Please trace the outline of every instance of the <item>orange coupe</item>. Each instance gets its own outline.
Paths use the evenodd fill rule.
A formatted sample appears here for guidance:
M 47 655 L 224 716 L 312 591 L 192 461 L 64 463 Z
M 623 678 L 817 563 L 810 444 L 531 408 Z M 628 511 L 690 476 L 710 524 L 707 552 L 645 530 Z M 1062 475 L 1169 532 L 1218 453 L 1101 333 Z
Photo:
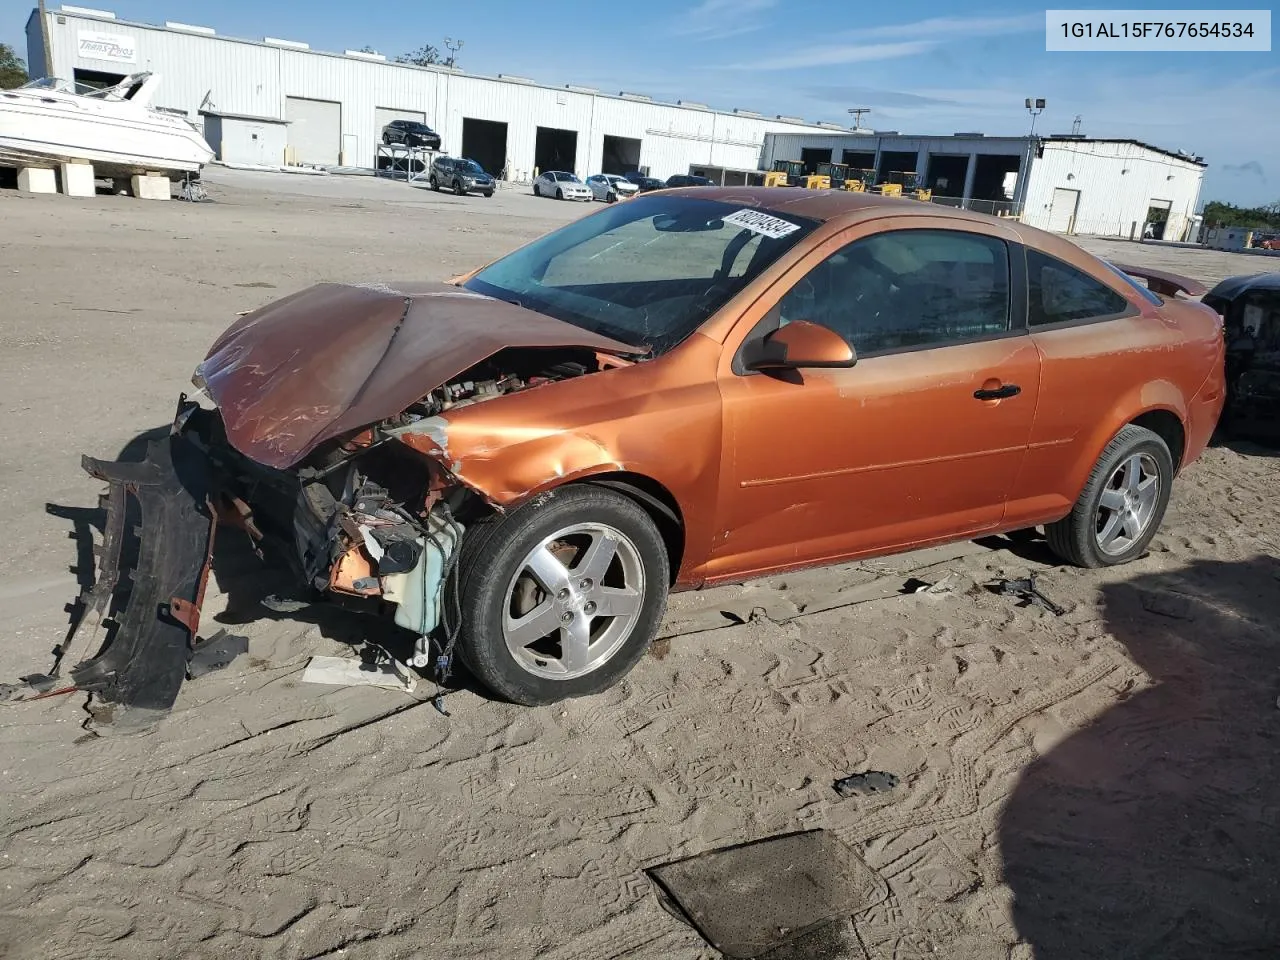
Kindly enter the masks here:
M 161 616 L 134 615 L 127 640 L 81 665 L 78 679 L 107 698 L 168 706 L 182 678 L 178 659 L 197 629 L 214 526 L 236 526 L 295 570 L 301 600 L 344 597 L 388 615 L 417 638 L 413 664 L 447 673 L 455 653 L 498 696 L 533 705 L 605 690 L 637 663 L 660 625 L 668 592 L 1044 524 L 1050 546 L 1067 561 L 1092 568 L 1139 557 L 1162 521 L 1175 475 L 1205 448 L 1224 402 L 1223 333 L 1217 313 L 1188 297 L 1205 289 L 1180 277 L 1105 263 L 1061 238 L 1008 220 L 866 194 L 772 188 L 688 188 L 651 193 L 584 217 L 450 283 L 318 285 L 238 319 L 214 345 L 193 378 L 201 395 L 180 401 L 173 432 L 141 465 L 85 461 L 118 498 L 143 498 L 143 537 L 167 546 L 142 553 L 144 599 L 164 601 Z

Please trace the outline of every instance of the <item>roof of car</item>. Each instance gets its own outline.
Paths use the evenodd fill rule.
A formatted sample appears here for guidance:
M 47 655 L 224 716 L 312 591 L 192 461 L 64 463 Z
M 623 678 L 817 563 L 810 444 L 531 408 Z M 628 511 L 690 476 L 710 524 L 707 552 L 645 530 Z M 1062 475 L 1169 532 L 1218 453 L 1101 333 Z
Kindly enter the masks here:
M 898 198 L 876 194 L 829 189 L 813 190 L 804 188 L 748 186 L 744 187 L 675 187 L 663 191 L 669 195 L 738 203 L 784 215 L 788 214 L 826 222 L 839 219 L 851 222 L 888 216 L 901 217 L 920 216 L 991 225 L 997 224 L 1017 235 L 1020 241 L 1074 261 L 1082 249 L 1061 236 L 1032 227 L 1012 218 L 1000 218 L 959 208 L 902 197 Z

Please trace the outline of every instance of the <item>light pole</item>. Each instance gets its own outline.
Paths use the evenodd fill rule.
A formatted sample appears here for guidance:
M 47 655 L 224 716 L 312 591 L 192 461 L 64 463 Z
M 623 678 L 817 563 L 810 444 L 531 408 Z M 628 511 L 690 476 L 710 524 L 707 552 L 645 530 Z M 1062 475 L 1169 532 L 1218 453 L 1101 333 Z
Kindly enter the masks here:
M 1027 98 L 1025 101 L 1025 107 L 1031 116 L 1031 124 L 1030 135 L 1034 136 L 1035 123 L 1038 116 L 1045 109 L 1046 101 L 1044 98 Z

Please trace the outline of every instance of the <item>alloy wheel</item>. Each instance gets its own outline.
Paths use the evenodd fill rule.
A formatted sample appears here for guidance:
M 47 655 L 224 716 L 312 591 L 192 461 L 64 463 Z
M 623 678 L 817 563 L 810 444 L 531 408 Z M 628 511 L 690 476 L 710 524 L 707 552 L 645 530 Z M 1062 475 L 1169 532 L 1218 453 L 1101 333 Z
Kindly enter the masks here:
M 1102 491 L 1095 519 L 1095 538 L 1098 548 L 1104 553 L 1111 556 L 1119 555 L 1130 549 L 1146 532 L 1156 512 L 1161 492 L 1161 479 L 1156 460 L 1149 453 L 1135 453 L 1120 462 L 1112 473 Z
M 584 522 L 565 527 L 542 540 L 519 564 L 505 591 L 501 630 L 508 650 L 522 670 L 545 679 L 568 680 L 587 675 L 603 666 L 624 644 L 635 628 L 642 609 L 646 586 L 644 568 L 637 547 L 624 533 L 606 523 Z

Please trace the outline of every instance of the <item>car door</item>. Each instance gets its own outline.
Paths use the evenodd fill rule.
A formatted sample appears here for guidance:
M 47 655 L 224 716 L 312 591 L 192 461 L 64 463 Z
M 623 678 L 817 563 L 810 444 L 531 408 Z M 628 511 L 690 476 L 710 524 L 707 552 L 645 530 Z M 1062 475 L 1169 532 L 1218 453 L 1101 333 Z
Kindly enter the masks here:
M 723 403 L 724 443 L 717 537 L 706 573 L 710 579 L 913 547 L 977 534 L 998 526 L 1025 457 L 1039 391 L 1040 357 L 1021 323 L 1024 299 L 1021 270 L 1013 269 L 1009 232 L 998 226 L 955 229 L 953 220 L 912 217 L 878 221 L 826 240 L 788 271 L 747 315 L 727 342 L 719 379 Z M 779 374 L 746 371 L 735 360 L 744 341 L 799 318 L 823 324 L 845 336 L 859 354 L 852 369 L 796 369 Z
M 1168 352 L 1181 342 L 1181 332 L 1162 321 L 1157 313 L 1158 296 L 1116 276 L 1118 283 L 1129 288 L 1142 308 L 1101 279 L 1043 251 L 1025 247 L 1029 331 L 1043 362 L 1042 393 L 1026 465 L 1014 497 L 1042 510 L 1063 509 L 1078 496 L 1083 474 L 1090 469 L 1117 426 L 1118 402 L 1169 369 Z M 1046 497 L 1058 501 L 1045 506 Z
M 603 177 L 599 175 L 594 175 L 587 178 L 586 182 L 591 190 L 593 200 L 599 199 L 603 199 L 604 193 L 603 189 L 604 185 Z

